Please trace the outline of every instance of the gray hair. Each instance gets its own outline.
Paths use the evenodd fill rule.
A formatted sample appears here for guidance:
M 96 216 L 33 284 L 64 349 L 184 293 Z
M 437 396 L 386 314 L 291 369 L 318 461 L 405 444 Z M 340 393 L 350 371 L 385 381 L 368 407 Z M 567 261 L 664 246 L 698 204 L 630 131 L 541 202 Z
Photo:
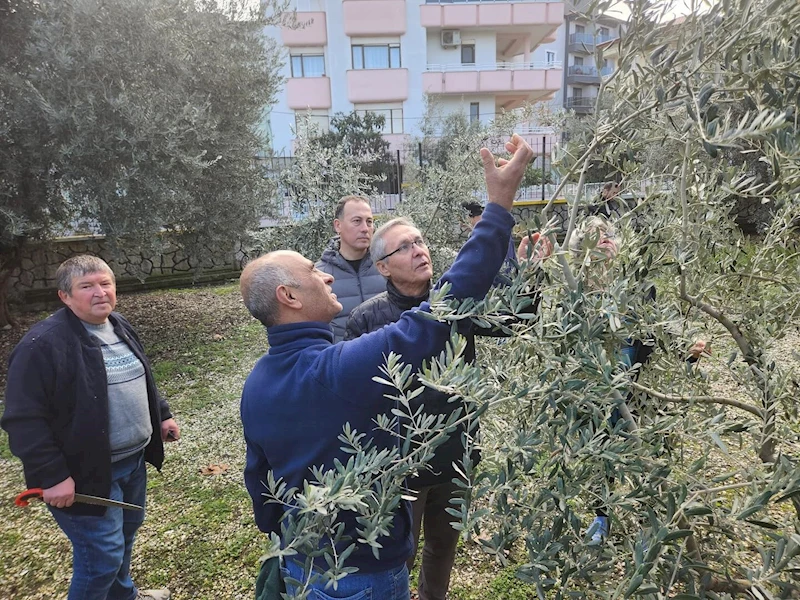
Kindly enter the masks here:
M 277 288 L 282 285 L 298 287 L 299 283 L 288 268 L 274 261 L 267 260 L 268 254 L 248 264 L 242 274 L 240 288 L 244 303 L 251 315 L 267 327 L 275 325 L 278 317 L 279 305 L 276 295 Z
M 592 216 L 584 220 L 572 233 L 568 244 L 571 252 L 578 253 L 584 251 L 584 242 L 587 236 L 595 232 L 614 235 L 614 228 L 612 224 L 600 217 L 596 216 Z
M 67 294 L 71 294 L 72 287 L 74 279 L 82 276 L 99 272 L 107 272 L 115 283 L 115 276 L 112 270 L 106 262 L 98 257 L 90 255 L 79 255 L 70 258 L 63 262 L 57 269 L 55 278 L 57 289 Z
M 370 256 L 375 263 L 386 254 L 386 250 L 384 236 L 392 229 L 399 226 L 417 227 L 410 219 L 403 217 L 397 217 L 387 222 L 381 226 L 374 232 L 370 247 Z

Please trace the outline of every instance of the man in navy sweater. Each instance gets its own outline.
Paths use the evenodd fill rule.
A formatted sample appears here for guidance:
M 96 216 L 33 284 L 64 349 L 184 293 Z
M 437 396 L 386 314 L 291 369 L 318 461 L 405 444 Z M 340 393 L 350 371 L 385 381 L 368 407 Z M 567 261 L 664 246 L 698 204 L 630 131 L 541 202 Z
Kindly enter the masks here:
M 264 502 L 264 483 L 270 470 L 290 487 L 302 488 L 304 480 L 311 478 L 311 467 L 331 469 L 337 459 L 345 464 L 348 458 L 338 437 L 346 424 L 367 437 L 376 448 L 395 448 L 397 437 L 374 428 L 375 417 L 390 412 L 393 403 L 385 398 L 387 387 L 374 381 L 389 352 L 397 353 L 414 370 L 443 350 L 450 338 L 451 327 L 419 314 L 430 309 L 428 303 L 403 314 L 397 322 L 355 340 L 334 344 L 329 324 L 342 308 L 331 288 L 333 277 L 316 269 L 313 262 L 294 252 L 274 251 L 248 264 L 241 276 L 241 290 L 247 310 L 267 327 L 270 349 L 258 362 L 243 387 L 241 414 L 247 448 L 245 482 L 253 501 L 256 523 L 262 531 L 279 533 L 284 506 Z M 512 159 L 496 161 L 488 149 L 481 150 L 489 199 L 484 215 L 455 261 L 436 286 L 449 282 L 452 299 L 483 298 L 504 261 L 514 220 L 508 212 L 533 151 L 516 133 L 506 145 Z M 410 598 L 406 562 L 413 552 L 410 505 L 402 500 L 387 535 L 378 539 L 382 547 L 376 560 L 370 545 L 357 543 L 355 512 L 341 518 L 346 534 L 357 544 L 345 565 L 359 569 L 338 582 L 338 595 L 343 598 L 368 590 L 374 599 L 401 600 Z M 305 557 L 286 561 L 287 575 L 302 582 L 309 578 L 302 564 Z M 312 589 L 324 590 L 326 582 L 312 577 Z

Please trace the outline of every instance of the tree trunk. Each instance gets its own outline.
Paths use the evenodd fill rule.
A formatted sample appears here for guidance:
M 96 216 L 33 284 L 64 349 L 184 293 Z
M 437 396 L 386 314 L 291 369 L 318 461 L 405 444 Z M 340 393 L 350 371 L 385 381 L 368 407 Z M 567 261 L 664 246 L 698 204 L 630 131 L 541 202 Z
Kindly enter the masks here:
M 16 325 L 15 321 L 8 306 L 8 289 L 12 272 L 20 265 L 21 259 L 20 252 L 21 248 L 24 244 L 24 238 L 19 238 L 14 245 L 5 247 L 0 255 L 0 328 L 5 328 Z

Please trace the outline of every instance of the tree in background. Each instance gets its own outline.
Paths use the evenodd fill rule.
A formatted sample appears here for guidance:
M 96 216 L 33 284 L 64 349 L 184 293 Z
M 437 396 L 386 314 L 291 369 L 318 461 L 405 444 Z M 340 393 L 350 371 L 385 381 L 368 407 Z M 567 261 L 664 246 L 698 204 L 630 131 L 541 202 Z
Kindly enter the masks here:
M 163 245 L 173 242 L 202 260 L 204 246 L 229 247 L 257 222 L 269 200 L 269 183 L 253 157 L 266 146 L 256 127 L 279 87 L 279 49 L 262 35 L 265 25 L 277 23 L 287 2 L 272 0 L 260 7 L 244 1 L 188 0 L 96 0 L 50 1 L 5 0 L 0 7 L 2 42 L 0 69 L 0 250 L 2 254 L 0 282 L 6 283 L 16 263 L 16 251 L 25 241 L 40 240 L 87 223 L 106 236 L 112 245 L 156 254 Z M 3 287 L 0 291 L 0 326 L 10 321 Z
M 390 144 L 385 140 L 382 133 L 386 124 L 386 119 L 385 115 L 369 111 L 362 113 L 354 111 L 348 114 L 338 113 L 331 118 L 329 131 L 320 134 L 318 142 L 321 147 L 331 150 L 340 147 L 345 154 L 356 159 L 365 175 L 372 178 L 374 186 L 386 188 L 380 184 L 385 181 L 387 173 L 391 173 L 395 166 L 389 153 Z
M 376 155 L 366 146 L 362 147 L 361 154 L 351 155 L 350 148 L 341 142 L 333 144 L 329 138 L 323 142 L 323 138 L 313 124 L 307 122 L 298 127 L 294 159 L 289 167 L 281 170 L 275 176 L 278 199 L 282 215 L 278 220 L 278 226 L 264 229 L 256 234 L 256 251 L 260 253 L 280 249 L 292 249 L 314 260 L 320 256 L 334 234 L 333 223 L 336 205 L 343 196 L 350 195 L 372 196 L 375 192 L 375 185 L 381 180 L 380 175 L 369 174 L 366 167 L 375 163 Z
M 277 481 L 266 482 L 273 500 L 303 508 L 286 515 L 283 549 L 272 539 L 269 555 L 317 551 L 322 541 L 336 538 L 335 516 L 342 511 L 358 511 L 361 539 L 380 553 L 380 536 L 407 476 L 423 466 L 442 433 L 467 420 L 481 419 L 483 463 L 477 468 L 469 461 L 471 439 L 459 467 L 466 481 L 450 512 L 455 525 L 501 564 L 512 564 L 534 598 L 792 598 L 800 594 L 800 484 L 796 368 L 783 336 L 796 330 L 800 307 L 800 195 L 800 142 L 798 126 L 800 4 L 789 0 L 730 0 L 695 10 L 678 24 L 667 24 L 668 3 L 629 0 L 630 19 L 619 49 L 618 70 L 601 84 L 598 110 L 585 120 L 586 137 L 571 141 L 560 158 L 561 182 L 550 201 L 560 196 L 568 180 L 578 180 L 576 195 L 570 195 L 567 237 L 577 228 L 588 201 L 583 192 L 593 164 L 609 165 L 641 197 L 615 224 L 622 249 L 611 268 L 594 277 L 590 270 L 597 257 L 591 242 L 579 253 L 554 236 L 555 255 L 540 270 L 525 263 L 507 287 L 494 289 L 483 302 L 451 305 L 438 295 L 431 300 L 437 317 L 451 323 L 470 318 L 483 326 L 494 324 L 510 333 L 505 341 L 479 340 L 479 368 L 464 363 L 461 339 L 420 374 L 425 384 L 463 398 L 467 411 L 439 421 L 410 409 L 410 374 L 398 356 L 389 356 L 382 375 L 394 410 L 375 425 L 392 431 L 395 416 L 407 423 L 406 437 L 395 453 L 360 446 L 360 432 L 344 430 L 341 442 L 354 453 L 347 465 L 313 473 L 303 490 L 287 490 Z M 463 198 L 480 192 L 477 148 L 492 141 L 480 134 L 462 155 L 460 142 L 450 144 L 443 162 L 414 177 L 407 209 L 432 242 L 447 247 Z M 744 237 L 731 215 L 731 196 L 771 205 L 769 225 L 758 241 Z M 650 363 L 635 380 L 620 359 L 623 346 L 636 339 L 655 349 Z M 688 368 L 684 358 L 697 337 L 714 340 L 713 370 Z M 597 546 L 586 533 L 597 503 L 609 508 L 612 534 Z M 346 553 L 326 547 L 326 579 L 334 580 L 346 574 Z M 769 168 L 769 177 L 759 177 L 748 165 L 723 158 L 728 151 L 757 155 Z M 531 312 L 530 290 L 537 286 L 542 295 L 539 319 Z M 600 14 L 612 8 L 612 2 L 596 2 L 590 8 Z M 601 63 L 604 50 L 596 47 L 595 64 Z M 553 206 L 545 206 L 541 222 L 546 221 Z M 647 296 L 652 284 L 657 290 L 656 301 Z M 618 410 L 626 418 L 611 421 Z

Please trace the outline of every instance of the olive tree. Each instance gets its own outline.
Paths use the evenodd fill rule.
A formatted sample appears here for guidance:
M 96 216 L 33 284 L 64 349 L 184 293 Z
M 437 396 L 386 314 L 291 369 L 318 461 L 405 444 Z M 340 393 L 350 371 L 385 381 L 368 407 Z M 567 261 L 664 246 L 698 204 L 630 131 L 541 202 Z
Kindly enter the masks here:
M 280 84 L 280 48 L 263 36 L 263 27 L 281 21 L 285 0 L 271 0 L 263 4 L 234 0 L 108 0 L 33 1 L 17 0 L 0 4 L 0 34 L 3 39 L 0 68 L 0 279 L 4 284 L 17 263 L 19 246 L 31 240 L 43 240 L 86 223 L 114 244 L 154 252 L 170 241 L 196 255 L 203 246 L 230 247 L 244 232 L 255 227 L 269 200 L 269 184 L 254 157 L 267 146 L 258 129 L 264 109 L 273 101 Z M 0 289 L 0 326 L 8 321 L 4 289 Z
M 578 180 L 564 237 L 546 227 L 557 190 L 538 222 L 554 243 L 554 255 L 543 263 L 523 260 L 508 286 L 493 289 L 482 302 L 449 303 L 444 289 L 431 300 L 434 317 L 451 323 L 466 319 L 507 331 L 505 341 L 481 340 L 477 365 L 463 361 L 463 340 L 454 335 L 450 348 L 417 374 L 420 382 L 463 398 L 467 409 L 437 420 L 411 408 L 414 375 L 391 355 L 380 377 L 395 408 L 376 425 L 397 432 L 398 446 L 389 450 L 363 447 L 363 432 L 343 431 L 342 444 L 352 449 L 353 460 L 328 472 L 314 473 L 303 490 L 286 490 L 281 482 L 269 481 L 267 499 L 299 507 L 285 516 L 283 550 L 273 541 L 268 554 L 325 553 L 331 568 L 321 576 L 332 582 L 347 574 L 347 561 L 322 540 L 335 539 L 337 512 L 358 511 L 363 529 L 352 543 L 371 544 L 379 556 L 381 536 L 403 491 L 403 479 L 421 469 L 443 436 L 464 420 L 481 421 L 481 438 L 465 440 L 467 450 L 460 464 L 462 494 L 452 500 L 453 524 L 501 564 L 511 563 L 538 598 L 639 596 L 649 598 L 795 597 L 799 591 L 800 526 L 796 368 L 791 354 L 774 352 L 784 336 L 796 331 L 800 307 L 798 91 L 800 66 L 800 4 L 787 0 L 728 0 L 696 10 L 677 23 L 666 20 L 667 6 L 647 0 L 631 0 L 629 23 L 618 47 L 618 70 L 601 84 L 595 112 L 585 122 L 587 136 L 563 148 L 558 159 L 563 181 Z M 614 224 L 620 249 L 612 265 L 600 259 L 592 235 L 579 247 L 568 243 L 580 226 L 588 201 L 583 192 L 587 172 L 596 164 L 612 165 L 632 198 Z M 770 222 L 760 238 L 747 238 L 736 225 L 731 198 L 750 198 L 769 206 Z M 448 185 L 431 186 L 409 200 L 417 214 L 456 219 Z M 596 545 L 587 531 L 597 505 L 605 508 L 612 522 L 610 537 Z M 627 366 L 622 359 L 623 348 L 634 340 L 654 349 L 649 364 Z M 461 184 L 477 174 L 468 161 L 447 167 L 433 180 Z M 688 349 L 698 337 L 713 342 L 714 356 L 694 365 L 686 361 Z M 758 156 L 769 174 L 731 157 L 732 153 Z M 484 460 L 476 466 L 469 458 L 471 444 L 479 443 Z M 587 17 L 610 9 L 609 3 L 595 3 Z M 641 159 L 656 148 L 664 149 L 658 160 Z M 530 294 L 541 294 L 541 308 L 534 312 Z M 602 64 L 604 48 L 596 48 L 595 61 Z

